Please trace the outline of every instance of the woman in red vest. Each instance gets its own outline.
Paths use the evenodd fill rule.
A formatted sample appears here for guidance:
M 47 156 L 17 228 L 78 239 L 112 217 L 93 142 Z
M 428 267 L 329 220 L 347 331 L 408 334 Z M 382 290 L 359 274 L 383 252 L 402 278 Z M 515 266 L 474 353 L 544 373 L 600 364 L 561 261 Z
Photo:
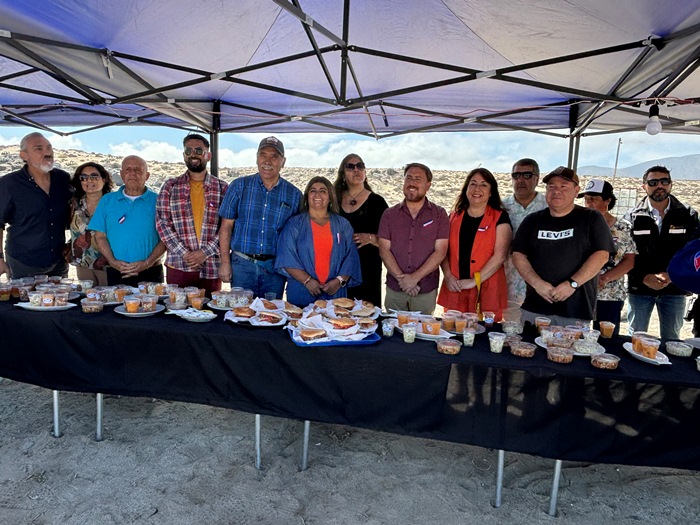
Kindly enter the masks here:
M 509 250 L 512 237 L 512 230 L 508 213 L 504 210 L 498 190 L 496 179 L 490 171 L 484 168 L 476 168 L 469 173 L 452 210 L 450 217 L 450 230 L 447 256 L 441 265 L 444 276 L 437 302 L 447 310 L 452 309 L 464 312 L 476 312 L 477 290 L 474 272 L 480 272 L 481 288 L 479 300 L 482 311 L 494 311 L 498 322 L 502 317 L 502 312 L 508 305 L 506 279 L 503 265 Z

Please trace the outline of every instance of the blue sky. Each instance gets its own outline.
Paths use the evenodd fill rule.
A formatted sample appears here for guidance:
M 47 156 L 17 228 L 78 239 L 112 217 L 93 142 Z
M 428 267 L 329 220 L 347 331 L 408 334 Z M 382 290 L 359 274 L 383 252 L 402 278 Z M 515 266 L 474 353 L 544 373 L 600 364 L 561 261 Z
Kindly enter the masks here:
M 355 135 L 339 134 L 280 134 L 279 138 L 285 142 L 287 167 L 335 167 L 348 152 L 359 153 L 369 167 L 400 167 L 409 162 L 422 162 L 434 169 L 469 170 L 481 165 L 495 172 L 508 172 L 514 160 L 523 157 L 534 157 L 540 164 L 542 171 L 547 171 L 559 165 L 566 164 L 568 152 L 568 141 L 531 133 L 506 131 L 474 133 L 434 133 L 414 134 L 377 141 Z M 67 136 L 45 134 L 57 149 L 78 149 L 121 156 L 137 154 L 149 160 L 181 162 L 183 131 L 149 126 L 121 126 Z M 654 136 L 636 132 L 624 134 L 582 138 L 578 166 L 595 165 L 613 168 L 618 138 L 622 138 L 619 166 L 621 168 L 652 159 L 700 153 L 700 135 L 661 134 Z M 220 165 L 224 167 L 245 167 L 254 165 L 256 148 L 259 141 L 269 134 L 222 134 L 220 141 Z M 0 127 L 0 145 L 17 144 L 22 136 L 34 129 L 15 127 Z

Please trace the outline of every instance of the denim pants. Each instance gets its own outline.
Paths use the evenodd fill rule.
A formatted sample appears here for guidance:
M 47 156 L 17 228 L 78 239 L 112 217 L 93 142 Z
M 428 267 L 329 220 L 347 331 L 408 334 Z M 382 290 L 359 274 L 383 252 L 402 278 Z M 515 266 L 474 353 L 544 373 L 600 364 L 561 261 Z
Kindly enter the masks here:
M 672 339 L 680 339 L 680 334 L 683 324 L 687 298 L 683 295 L 660 295 L 656 296 L 628 294 L 629 308 L 628 318 L 630 335 L 636 331 L 647 331 L 654 306 L 656 306 L 660 324 L 660 337 L 665 340 Z
M 241 257 L 234 253 L 231 253 L 231 264 L 232 270 L 231 287 L 239 287 L 252 290 L 256 297 L 264 297 L 265 293 L 274 292 L 277 299 L 282 299 L 286 278 L 274 271 L 274 259 L 267 261 L 252 261 Z

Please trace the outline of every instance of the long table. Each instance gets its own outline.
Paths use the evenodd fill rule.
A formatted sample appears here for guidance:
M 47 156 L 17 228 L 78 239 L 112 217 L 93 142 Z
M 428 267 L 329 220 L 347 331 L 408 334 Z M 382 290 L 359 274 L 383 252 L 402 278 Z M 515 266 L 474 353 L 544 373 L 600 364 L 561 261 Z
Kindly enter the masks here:
M 551 363 L 541 348 L 533 359 L 490 353 L 486 336 L 478 334 L 474 348 L 464 348 L 457 357 L 437 354 L 434 342 L 420 341 L 406 345 L 399 334 L 371 346 L 300 347 L 293 343 L 286 330 L 242 326 L 223 321 L 223 315 L 209 323 L 192 323 L 169 315 L 127 319 L 108 308 L 97 314 L 83 314 L 79 308 L 58 312 L 25 311 L 9 303 L 0 303 L 0 376 L 56 390 L 150 397 L 211 405 L 276 416 L 348 425 L 531 454 L 556 459 L 693 469 L 700 470 L 700 375 L 693 359 L 672 357 L 672 366 L 655 366 L 630 358 L 622 348 L 623 337 L 601 341 L 609 351 L 623 357 L 618 369 L 610 371 L 593 368 L 588 358 L 578 357 L 569 365 Z M 531 341 L 536 334 L 526 331 L 524 338 Z

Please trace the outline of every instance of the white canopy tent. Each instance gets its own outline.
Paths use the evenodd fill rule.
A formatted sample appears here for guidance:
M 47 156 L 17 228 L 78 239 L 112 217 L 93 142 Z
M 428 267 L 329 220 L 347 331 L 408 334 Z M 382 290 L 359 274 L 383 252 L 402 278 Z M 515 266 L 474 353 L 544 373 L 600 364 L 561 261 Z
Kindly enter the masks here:
M 572 138 L 569 163 L 575 165 L 579 138 L 588 134 L 644 130 L 652 104 L 658 104 L 664 131 L 694 133 L 700 129 L 700 2 L 684 0 L 501 0 L 202 0 L 193 3 L 180 0 L 35 0 L 31 2 L 0 0 L 0 125 L 26 125 L 59 133 L 57 127 L 74 127 L 80 132 L 113 125 L 156 125 L 209 132 L 215 149 L 219 132 L 341 132 L 381 138 L 414 132 L 523 130 Z

